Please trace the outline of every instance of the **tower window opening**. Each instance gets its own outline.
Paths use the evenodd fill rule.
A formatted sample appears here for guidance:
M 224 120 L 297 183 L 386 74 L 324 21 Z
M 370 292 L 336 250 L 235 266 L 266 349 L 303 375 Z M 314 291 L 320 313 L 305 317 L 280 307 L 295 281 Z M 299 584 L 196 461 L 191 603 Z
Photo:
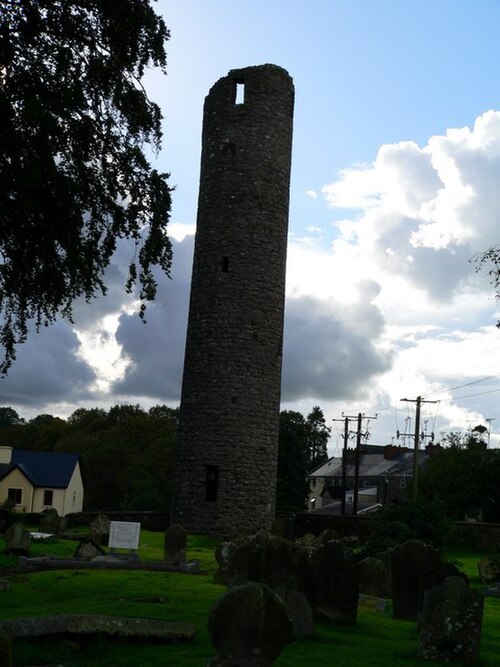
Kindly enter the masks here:
M 205 496 L 205 500 L 211 502 L 215 502 L 217 499 L 218 487 L 219 471 L 219 467 L 215 465 L 206 465 L 206 479 Z
M 222 272 L 229 272 L 229 257 L 227 256 L 223 256 L 222 259 Z
M 241 105 L 245 103 L 245 85 L 243 81 L 237 81 L 235 85 L 235 99 L 234 103 L 237 105 Z

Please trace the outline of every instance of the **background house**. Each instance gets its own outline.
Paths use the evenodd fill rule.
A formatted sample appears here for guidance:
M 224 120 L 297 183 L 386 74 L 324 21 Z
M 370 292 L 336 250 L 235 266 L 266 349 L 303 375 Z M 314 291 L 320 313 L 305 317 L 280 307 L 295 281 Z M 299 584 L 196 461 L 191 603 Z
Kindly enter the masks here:
M 49 508 L 55 508 L 59 515 L 63 516 L 69 513 L 82 511 L 84 491 L 79 462 L 79 455 L 75 453 L 65 453 L 17 450 L 10 447 L 0 446 L 0 504 L 9 501 L 14 504 L 14 511 L 31 512 L 39 512 Z
M 407 448 L 394 446 L 361 445 L 360 454 L 358 504 L 358 512 L 377 504 L 383 504 L 406 495 L 406 489 L 412 487 L 414 451 Z M 333 457 L 309 473 L 310 491 L 308 502 L 308 510 L 327 511 L 333 513 L 340 513 L 340 503 L 342 496 L 342 457 Z M 355 470 L 355 450 L 348 448 L 346 459 L 346 513 L 352 513 L 353 494 Z M 419 451 L 419 466 L 423 464 L 427 456 L 426 451 Z

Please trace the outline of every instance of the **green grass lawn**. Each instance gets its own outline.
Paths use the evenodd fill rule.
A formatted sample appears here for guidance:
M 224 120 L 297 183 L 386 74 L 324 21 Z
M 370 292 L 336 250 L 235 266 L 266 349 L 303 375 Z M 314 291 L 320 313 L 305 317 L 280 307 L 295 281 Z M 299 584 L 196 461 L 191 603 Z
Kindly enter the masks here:
M 16 667 L 37 664 L 61 664 L 67 667 L 164 667 L 203 667 L 214 653 L 206 626 L 208 612 L 225 588 L 213 582 L 213 574 L 216 568 L 213 554 L 215 542 L 209 538 L 194 535 L 188 539 L 188 559 L 199 559 L 202 573 L 197 575 L 159 572 L 84 570 L 66 570 L 29 573 L 15 573 L 16 559 L 3 555 L 3 541 L 0 539 L 0 577 L 10 579 L 10 590 L 0 594 L 0 619 L 68 613 L 88 613 L 131 616 L 193 623 L 197 628 L 196 640 L 191 644 L 144 644 L 99 638 L 67 641 L 53 640 L 33 643 L 17 640 L 14 649 Z M 427 664 L 414 658 L 417 641 L 416 624 L 401 621 L 369 611 L 360 611 L 356 627 L 333 626 L 326 623 L 317 623 L 315 638 L 293 641 L 275 662 L 276 667 L 322 666 L 341 665 L 351 667 L 415 667 Z M 481 667 L 497 667 L 500 663 L 500 599 L 486 598 L 481 654 Z M 470 577 L 472 586 L 480 587 L 477 571 L 477 561 L 483 554 L 476 550 L 461 549 L 452 551 L 448 554 Z M 142 530 L 139 554 L 142 560 L 159 560 L 163 553 L 163 534 Z M 77 542 L 56 540 L 45 544 L 32 544 L 32 555 L 72 556 Z M 142 602 L 141 598 L 163 598 L 164 602 Z

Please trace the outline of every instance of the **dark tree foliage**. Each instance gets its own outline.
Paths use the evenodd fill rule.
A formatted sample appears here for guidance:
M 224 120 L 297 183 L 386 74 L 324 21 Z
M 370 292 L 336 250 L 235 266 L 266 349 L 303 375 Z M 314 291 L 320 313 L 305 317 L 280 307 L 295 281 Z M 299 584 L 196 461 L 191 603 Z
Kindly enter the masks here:
M 0 407 L 0 428 L 18 425 L 24 423 L 24 421 L 14 409 L 10 407 Z
M 169 507 L 174 456 L 177 437 L 178 411 L 164 406 L 156 406 L 147 413 L 138 406 L 116 405 L 108 411 L 98 408 L 76 410 L 66 421 L 46 414 L 32 419 L 29 423 L 16 426 L 0 427 L 0 444 L 8 444 L 18 449 L 64 452 L 77 452 L 80 456 L 85 491 L 84 510 L 165 510 Z
M 5 354 L 0 370 L 4 374 L 15 358 L 15 346 L 26 339 L 30 319 L 38 326 L 53 322 L 59 314 L 71 320 L 73 301 L 81 296 L 88 300 L 106 291 L 103 276 L 120 238 L 132 240 L 127 291 L 138 284 L 142 317 L 146 302 L 155 297 L 156 285 L 151 268 L 158 265 L 168 274 L 171 264 L 171 245 L 165 233 L 171 202 L 167 176 L 152 168 L 142 149 L 146 143 L 158 150 L 161 137 L 159 107 L 149 100 L 140 81 L 147 67 L 156 66 L 166 71 L 165 43 L 170 35 L 163 21 L 153 10 L 148 0 L 0 0 L 0 309 L 4 317 L 0 329 L 0 342 Z
M 472 261 L 476 264 L 476 272 L 482 271 L 486 271 L 490 279 L 490 282 L 494 289 L 496 298 L 500 300 L 500 245 L 493 245 L 485 251 L 475 256 Z M 500 329 L 500 319 L 496 326 Z
M 279 431 L 278 469 L 277 478 L 276 506 L 279 511 L 303 511 L 306 507 L 306 501 L 309 490 L 309 485 L 307 479 L 307 473 L 306 426 L 306 422 L 303 415 L 299 412 L 293 411 L 284 411 L 280 412 Z
M 420 475 L 419 488 L 422 496 L 442 501 L 446 509 L 447 516 L 457 520 L 464 520 L 466 516 L 483 518 L 485 521 L 500 522 L 500 489 L 498 482 L 500 471 L 500 449 L 487 450 L 484 442 L 472 435 L 461 438 L 442 438 L 445 443 L 452 442 L 451 446 L 439 448 L 435 450 Z
M 438 548 L 442 548 L 445 544 L 449 531 L 450 525 L 446 518 L 444 503 L 439 500 L 421 498 L 417 500 L 397 501 L 385 505 L 378 511 L 373 520 L 371 537 L 363 552 L 364 556 L 381 552 L 412 539 L 421 540 Z
M 319 406 L 314 406 L 309 414 L 307 415 L 305 427 L 305 432 L 307 451 L 307 466 L 309 471 L 328 460 L 327 444 L 330 437 L 331 428 L 326 425 L 326 421 L 323 412 Z

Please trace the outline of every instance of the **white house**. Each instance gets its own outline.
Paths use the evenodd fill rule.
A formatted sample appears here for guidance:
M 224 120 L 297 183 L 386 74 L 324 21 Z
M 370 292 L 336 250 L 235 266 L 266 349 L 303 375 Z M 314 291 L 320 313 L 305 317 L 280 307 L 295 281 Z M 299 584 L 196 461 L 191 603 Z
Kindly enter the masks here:
M 0 504 L 6 501 L 13 503 L 14 511 L 37 513 L 49 508 L 55 508 L 60 516 L 82 511 L 84 491 L 79 462 L 79 454 L 69 453 L 18 450 L 5 446 L 0 446 Z

